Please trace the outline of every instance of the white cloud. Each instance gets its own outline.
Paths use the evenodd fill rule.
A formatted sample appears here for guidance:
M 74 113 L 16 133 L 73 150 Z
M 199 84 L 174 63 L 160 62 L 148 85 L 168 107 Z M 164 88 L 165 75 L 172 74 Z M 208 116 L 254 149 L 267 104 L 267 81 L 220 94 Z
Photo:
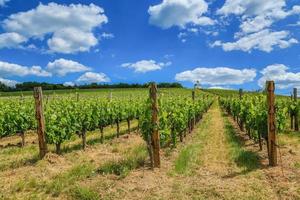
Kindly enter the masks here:
M 58 59 L 52 62 L 49 62 L 46 69 L 54 75 L 63 76 L 67 75 L 68 73 L 72 73 L 83 72 L 91 70 L 92 69 L 79 63 L 71 60 L 62 59 Z
M 265 1 L 259 0 L 226 0 L 226 1 L 222 8 L 220 8 L 217 12 L 217 14 L 227 15 L 231 14 L 240 15 L 244 14 L 248 16 L 258 15 L 263 13 L 267 13 L 277 11 L 277 12 L 282 10 L 286 5 L 284 0 L 275 0 L 277 1 L 271 0 L 263 0 Z
M 23 66 L 16 64 L 9 63 L 0 61 L 0 74 L 5 77 L 8 76 L 18 76 L 22 77 L 24 76 L 31 75 L 43 77 L 48 77 L 52 74 L 44 70 L 39 66 L 35 66 L 29 67 Z
M 232 90 L 232 88 L 225 87 L 219 86 L 213 86 L 208 88 L 209 89 L 213 89 L 226 90 Z
M 107 74 L 101 73 L 95 73 L 91 72 L 87 72 L 81 76 L 77 79 L 77 82 L 94 83 L 106 82 L 110 82 L 110 78 L 105 75 Z
M 65 5 L 61 5 L 54 3 L 50 3 L 47 5 L 39 4 L 37 8 L 24 12 L 13 14 L 3 21 L 3 28 L 8 33 L 17 33 L 28 39 L 37 39 L 44 40 L 44 37 L 50 35 L 50 39 L 48 40 L 48 44 L 51 51 L 63 53 L 74 53 L 83 51 L 87 51 L 98 43 L 98 41 L 93 33 L 94 29 L 108 22 L 108 20 L 104 13 L 103 9 L 93 4 L 87 5 L 77 4 Z
M 217 10 L 217 14 L 228 16 L 228 15 L 233 14 L 241 17 L 242 21 L 240 27 L 243 33 L 251 33 L 259 31 L 269 27 L 275 22 L 279 20 L 283 19 L 291 15 L 298 14 L 300 13 L 300 9 L 299 6 L 295 6 L 290 10 L 286 10 L 286 0 L 275 0 L 277 1 L 271 0 L 227 0 L 221 9 Z
M 100 38 L 105 39 L 111 39 L 115 37 L 114 34 L 110 33 L 103 32 L 100 37 Z
M 11 0 L 0 0 L 0 7 L 4 6 L 6 3 L 10 1 Z
M 176 74 L 175 79 L 178 81 L 187 81 L 195 83 L 197 81 L 201 82 L 199 83 L 201 84 L 205 84 L 214 86 L 229 85 L 235 85 L 242 84 L 244 83 L 253 81 L 256 76 L 256 72 L 255 69 L 241 69 L 243 70 L 229 68 L 225 67 L 207 68 L 200 67 L 193 70 L 190 70 L 186 71 Z
M 261 73 L 263 76 L 258 80 L 258 84 L 260 87 L 264 87 L 267 80 L 273 80 L 275 83 L 276 88 L 283 89 L 295 87 L 300 87 L 300 73 L 298 73 L 288 72 L 288 67 L 282 64 L 275 64 L 265 67 L 261 72 Z
M 296 44 L 299 42 L 295 39 L 289 37 L 289 32 L 287 31 L 283 31 L 273 32 L 267 29 L 268 30 L 263 30 L 259 32 L 248 35 L 241 38 L 235 42 L 228 42 L 222 43 L 224 42 L 218 41 L 214 42 L 211 46 L 213 47 L 217 46 L 221 46 L 224 50 L 225 51 L 241 50 L 246 52 L 250 52 L 251 50 L 256 49 L 267 52 L 271 52 L 275 47 L 284 48 L 286 48 L 294 44 Z
M 173 26 L 177 26 L 183 28 L 185 28 L 187 24 L 196 25 L 213 25 L 215 22 L 211 19 L 202 15 L 208 12 L 208 4 L 203 0 L 163 0 L 163 2 L 157 5 L 151 6 L 149 7 L 148 12 L 150 15 L 149 23 L 158 26 L 164 29 L 169 28 Z
M 157 63 L 156 61 L 152 60 L 142 60 L 135 63 L 125 63 L 120 66 L 128 68 L 133 69 L 134 69 L 134 72 L 141 73 L 145 73 L 151 71 L 161 70 L 162 68 L 166 66 L 169 66 L 173 63 L 169 62 L 163 63 L 164 62 Z
M 0 34 L 0 49 L 3 48 L 12 48 L 16 47 L 20 44 L 27 41 L 27 38 L 17 33 L 13 32 L 9 33 L 6 33 Z
M 75 83 L 71 82 L 65 82 L 63 85 L 67 87 L 71 86 L 71 87 L 75 86 Z
M 90 48 L 96 45 L 97 45 L 98 41 L 96 37 L 93 34 L 93 33 L 82 31 L 78 29 L 72 28 L 65 28 L 65 29 L 58 32 L 54 33 L 53 37 L 51 38 L 47 41 L 50 51 L 55 52 L 63 53 L 67 53 L 82 52 L 89 51 Z
M 16 85 L 16 84 L 20 83 L 14 80 L 5 79 L 0 77 L 0 83 L 2 83 L 7 86 L 10 87 L 15 87 Z

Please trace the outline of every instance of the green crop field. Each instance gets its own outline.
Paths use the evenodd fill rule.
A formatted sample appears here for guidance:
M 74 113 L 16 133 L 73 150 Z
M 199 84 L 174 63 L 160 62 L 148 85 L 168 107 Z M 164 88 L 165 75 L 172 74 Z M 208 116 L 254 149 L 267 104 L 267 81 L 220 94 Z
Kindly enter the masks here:
M 2 93 L 0 100 L 0 183 L 0 199 L 113 199 L 118 198 L 133 199 L 137 198 L 150 199 L 154 193 L 165 199 L 186 199 L 187 195 L 197 199 L 268 199 L 272 196 L 287 199 L 300 197 L 299 187 L 291 184 L 299 180 L 299 158 L 300 135 L 297 128 L 299 104 L 294 99 L 276 96 L 276 116 L 275 120 L 276 128 L 278 156 L 277 167 L 267 168 L 268 108 L 266 93 L 243 93 L 227 90 L 156 89 L 155 87 L 151 89 L 102 89 L 43 91 L 42 102 L 38 95 L 42 94 L 35 92 L 18 92 Z M 160 167 L 159 174 L 152 174 L 152 168 Z M 288 172 L 290 179 L 287 183 L 283 179 Z M 267 178 L 275 173 L 277 181 Z M 211 172 L 210 179 L 202 175 Z M 151 192 L 145 190 L 149 187 L 153 187 Z M 234 188 L 236 193 L 229 192 Z M 269 180 L 273 184 L 266 185 Z M 163 184 L 156 184 L 161 180 Z M 264 186 L 264 190 L 257 189 Z

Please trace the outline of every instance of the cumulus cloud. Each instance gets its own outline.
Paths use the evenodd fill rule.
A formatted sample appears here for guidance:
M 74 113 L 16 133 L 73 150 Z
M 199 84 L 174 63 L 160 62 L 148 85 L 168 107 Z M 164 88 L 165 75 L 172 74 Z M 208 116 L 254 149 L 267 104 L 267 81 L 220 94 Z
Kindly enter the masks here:
M 0 49 L 3 48 L 12 48 L 16 47 L 20 44 L 27 41 L 27 38 L 17 33 L 13 32 L 9 33 L 6 33 L 0 34 Z
M 13 14 L 3 21 L 3 28 L 8 33 L 16 33 L 28 39 L 37 39 L 44 40 L 45 36 L 51 35 L 47 42 L 50 50 L 50 51 L 62 53 L 73 53 L 87 51 L 99 42 L 93 33 L 94 29 L 108 22 L 108 20 L 102 8 L 93 4 L 87 5 L 77 4 L 65 5 L 61 5 L 54 3 L 50 3 L 47 5 L 39 4 L 37 8 L 24 12 Z
M 226 51 L 241 50 L 246 52 L 250 52 L 251 50 L 255 49 L 267 52 L 271 52 L 275 47 L 278 47 L 282 49 L 298 43 L 297 39 L 291 38 L 289 36 L 289 31 L 282 31 L 274 32 L 267 29 L 268 30 L 263 30 L 259 32 L 248 35 L 245 36 L 239 39 L 235 42 L 224 42 L 218 41 L 214 42 L 211 46 L 213 47 L 217 46 L 221 46 L 225 52 Z
M 54 33 L 53 37 L 48 40 L 47 43 L 50 49 L 50 51 L 64 53 L 69 53 L 80 52 L 89 51 L 89 49 L 93 46 L 95 46 L 98 42 L 97 38 L 93 35 L 93 33 L 83 31 L 73 28 L 65 28 L 65 29 L 59 32 Z
M 289 14 L 284 11 L 284 7 L 286 6 L 285 0 L 279 0 L 275 1 L 271 0 L 263 0 L 265 1 L 257 0 L 226 0 L 225 5 L 216 12 L 226 16 L 230 14 L 238 15 L 242 15 L 242 19 L 243 21 L 241 25 L 241 29 L 246 33 L 255 32 L 263 29 L 271 25 L 275 19 L 280 18 L 284 18 Z
M 160 27 L 164 29 L 169 28 L 173 26 L 177 26 L 183 28 L 185 28 L 187 24 L 196 25 L 213 25 L 215 22 L 211 19 L 209 17 L 203 16 L 208 10 L 208 4 L 203 0 L 163 0 L 160 4 L 149 7 L 148 12 L 150 15 L 149 23 Z
M 87 72 L 81 76 L 77 79 L 77 82 L 94 83 L 106 82 L 110 82 L 110 78 L 105 75 L 107 74 L 101 73 L 95 73 L 91 72 Z
M 0 72 L 1 76 L 5 77 L 10 76 L 19 76 L 21 77 L 31 75 L 43 77 L 48 77 L 52 74 L 44 70 L 39 66 L 33 66 L 31 67 L 23 66 L 16 64 L 5 62 L 0 61 Z
M 243 33 L 251 33 L 259 31 L 269 27 L 275 22 L 282 19 L 286 18 L 288 16 L 295 14 L 299 14 L 300 12 L 299 6 L 295 6 L 290 10 L 286 10 L 286 0 L 254 0 L 226 0 L 225 4 L 218 11 L 217 9 L 217 14 L 223 15 L 227 16 L 231 14 L 241 16 L 242 22 L 240 26 Z
M 275 81 L 276 87 L 280 89 L 285 89 L 295 87 L 300 87 L 300 73 L 295 73 L 287 71 L 290 69 L 288 67 L 282 64 L 274 64 L 266 67 L 260 72 L 262 75 L 262 77 L 258 80 L 258 84 L 260 87 L 264 87 L 267 80 L 271 80 Z
M 0 83 L 1 83 L 9 87 L 15 87 L 16 85 L 16 84 L 20 83 L 14 80 L 5 79 L 0 77 Z
M 63 59 L 58 59 L 52 62 L 49 62 L 46 69 L 50 72 L 55 75 L 62 76 L 64 76 L 70 73 L 84 72 L 92 69 L 79 63 L 75 61 Z
M 134 72 L 140 73 L 144 73 L 152 71 L 161 70 L 163 67 L 168 66 L 169 66 L 173 63 L 169 62 L 163 63 L 164 62 L 159 62 L 159 63 L 153 60 L 143 60 L 133 63 L 125 63 L 120 66 L 127 68 L 134 69 Z
M 282 11 L 282 10 L 286 5 L 285 0 L 275 0 L 277 1 L 271 0 L 263 0 L 265 1 L 257 0 L 226 0 L 225 4 L 217 11 L 217 14 L 221 14 L 226 15 L 233 14 L 238 15 L 245 14 L 249 16 L 258 15 L 264 13 L 272 12 L 275 11 Z M 276 15 L 282 14 L 281 12 Z
M 4 6 L 6 3 L 10 1 L 11 0 L 0 0 L 0 7 Z
M 208 89 L 213 89 L 226 90 L 232 90 L 232 88 L 219 86 L 211 86 L 213 87 L 208 87 Z
M 256 76 L 256 70 L 254 69 L 240 69 L 242 70 L 225 67 L 208 68 L 202 67 L 200 67 L 193 70 L 190 70 L 186 71 L 176 74 L 175 79 L 178 81 L 188 81 L 194 83 L 198 81 L 202 84 L 216 86 L 229 85 L 233 85 L 244 84 L 244 83 L 253 81 Z
M 71 86 L 71 87 L 75 86 L 75 83 L 71 82 L 65 82 L 63 85 L 67 87 Z

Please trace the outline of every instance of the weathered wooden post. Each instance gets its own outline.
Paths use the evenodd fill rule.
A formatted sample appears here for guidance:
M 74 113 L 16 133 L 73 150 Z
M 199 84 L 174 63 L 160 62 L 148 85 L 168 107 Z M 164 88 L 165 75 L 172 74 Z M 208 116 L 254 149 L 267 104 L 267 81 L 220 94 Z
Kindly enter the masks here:
M 240 119 L 240 123 L 239 124 L 241 132 L 242 131 L 244 131 L 244 123 L 243 119 Z M 239 89 L 239 99 L 242 100 L 243 94 L 243 89 Z
M 290 126 L 291 130 L 294 129 L 294 116 L 293 112 L 290 112 L 290 117 L 291 123 L 290 125 L 291 127 Z M 293 96 L 291 93 L 291 101 L 293 101 Z
M 37 131 L 39 143 L 39 152 L 40 158 L 43 158 L 46 154 L 48 150 L 46 142 L 45 131 L 45 121 L 43 111 L 43 101 L 42 88 L 40 87 L 35 87 L 34 89 L 35 107 L 36 111 L 37 127 Z
M 192 131 L 194 128 L 196 123 L 195 116 L 194 114 L 191 124 L 192 122 Z M 194 105 L 195 103 L 195 90 L 193 90 L 192 93 L 192 99 Z
M 268 145 L 269 165 L 272 166 L 276 166 L 277 164 L 277 151 L 276 134 L 275 115 L 275 97 L 274 93 L 275 87 L 274 81 L 267 81 L 267 95 L 268 115 Z
M 239 95 L 240 101 L 242 99 L 243 93 L 243 89 L 239 89 Z
M 76 99 L 77 103 L 79 100 L 79 94 L 80 93 L 76 92 Z
M 298 116 L 298 112 L 296 112 L 294 116 L 294 127 L 295 131 L 299 131 L 299 127 Z M 294 100 L 296 104 L 297 102 L 297 88 L 294 88 L 293 90 L 294 96 Z
M 157 91 L 157 86 L 155 83 L 151 83 L 150 88 L 150 97 L 152 105 L 152 126 L 153 126 L 151 138 L 152 139 L 153 157 L 153 166 L 159 168 L 160 166 L 160 138 L 158 130 L 158 110 Z

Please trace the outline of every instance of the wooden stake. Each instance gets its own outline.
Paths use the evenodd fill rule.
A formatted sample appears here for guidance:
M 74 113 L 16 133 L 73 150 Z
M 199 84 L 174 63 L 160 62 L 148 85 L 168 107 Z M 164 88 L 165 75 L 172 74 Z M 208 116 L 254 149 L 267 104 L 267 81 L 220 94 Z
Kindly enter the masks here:
M 274 93 L 275 87 L 274 81 L 267 81 L 267 95 L 268 115 L 268 139 L 269 153 L 268 151 L 269 159 L 269 165 L 272 166 L 276 166 L 277 164 L 277 151 L 276 134 L 275 115 L 275 97 Z
M 239 98 L 242 99 L 243 93 L 243 89 L 239 89 Z
M 291 130 L 294 129 L 294 116 L 292 112 L 290 112 L 290 121 L 291 119 L 290 124 L 291 128 L 290 126 Z M 291 101 L 293 101 L 293 95 L 291 95 Z
M 43 101 L 42 88 L 40 87 L 35 87 L 34 89 L 35 107 L 36 111 L 37 127 L 37 131 L 39 143 L 39 154 L 41 159 L 45 156 L 48 150 L 46 142 L 45 131 L 45 121 L 43 111 Z
M 132 133 L 131 132 L 131 125 L 130 127 L 131 123 L 130 125 L 130 119 L 127 119 L 127 120 L 128 134 Z
M 239 124 L 241 132 L 242 131 L 244 131 L 244 123 L 242 119 L 240 119 L 240 123 Z M 239 97 L 241 101 L 242 99 L 243 93 L 243 89 L 239 89 Z
M 153 154 L 153 166 L 159 168 L 160 166 L 160 138 L 158 130 L 158 112 L 157 93 L 157 86 L 155 83 L 151 83 L 150 88 L 150 97 L 152 104 L 152 126 L 153 126 L 151 138 L 152 142 Z
M 294 127 L 295 131 L 299 131 L 299 126 L 298 117 L 298 113 L 295 113 L 294 120 Z M 293 92 L 294 94 L 294 101 L 297 102 L 297 88 L 294 88 Z
M 76 92 L 76 99 L 77 103 L 79 100 L 79 94 L 80 93 Z
M 195 91 L 193 89 L 192 94 L 192 99 L 194 103 L 195 100 Z
M 116 120 L 117 128 L 117 138 L 119 138 L 120 134 L 120 128 L 119 123 L 119 119 Z
M 191 123 L 192 131 L 194 129 L 196 122 L 195 117 L 194 115 Z M 195 101 L 195 90 L 192 91 L 192 95 L 193 105 Z

